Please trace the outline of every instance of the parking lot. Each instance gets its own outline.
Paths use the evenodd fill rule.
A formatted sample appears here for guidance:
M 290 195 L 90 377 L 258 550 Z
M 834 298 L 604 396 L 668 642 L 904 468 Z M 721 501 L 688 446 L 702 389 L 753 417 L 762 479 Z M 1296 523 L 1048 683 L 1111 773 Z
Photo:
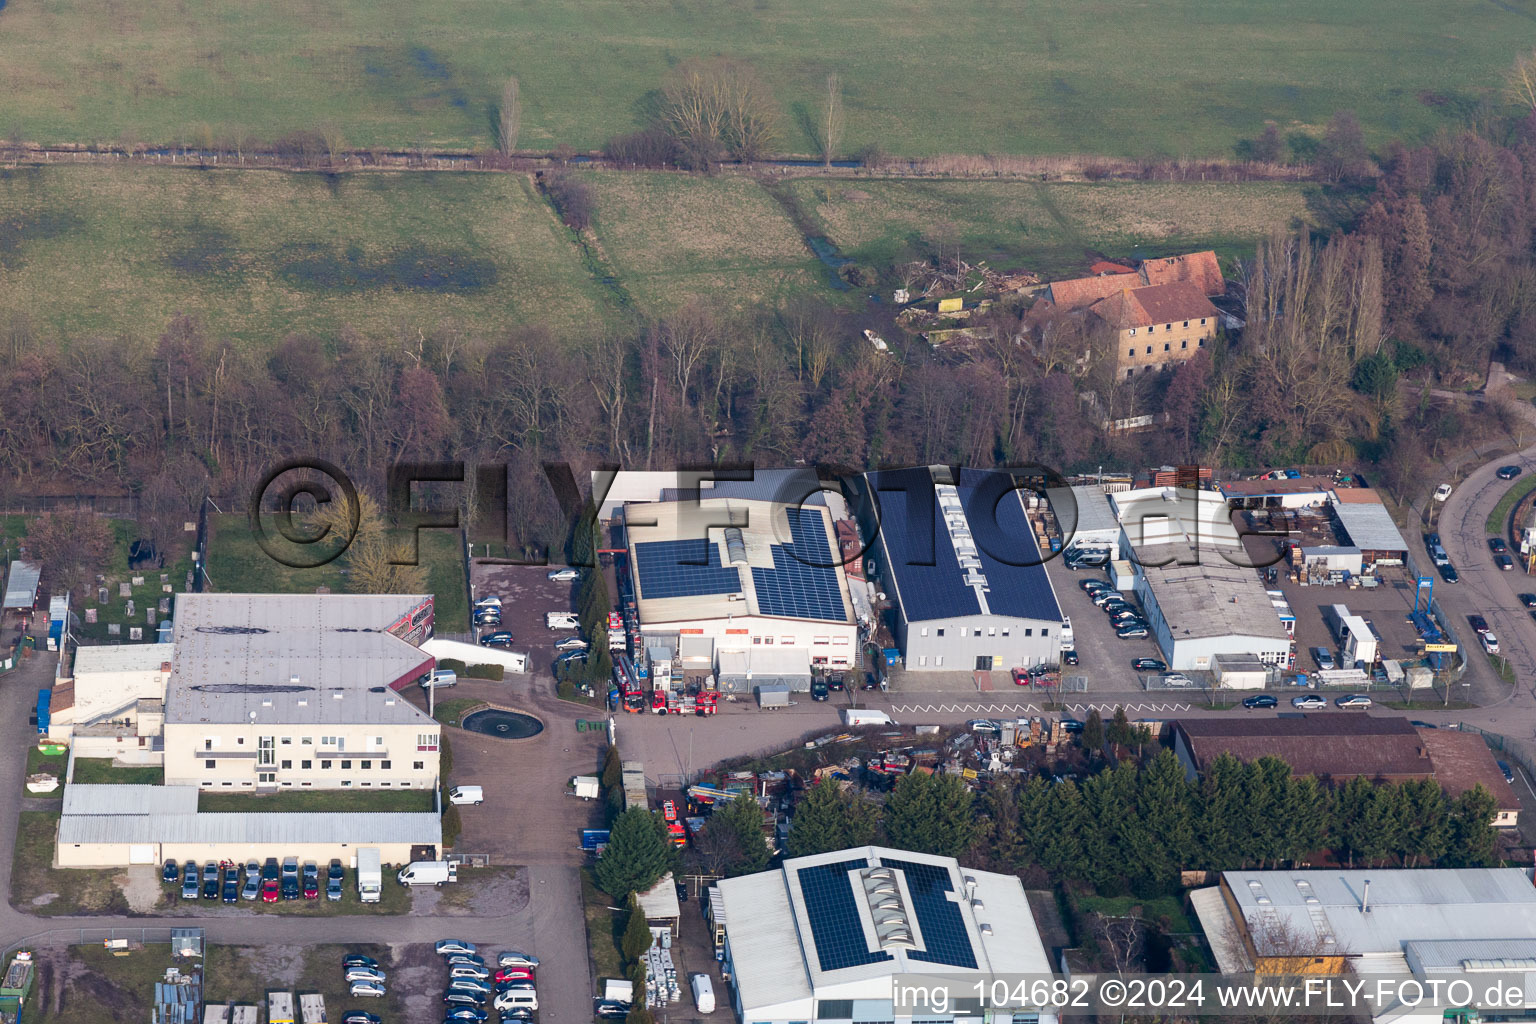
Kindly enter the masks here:
M 1108 579 L 1103 571 L 1086 569 L 1075 571 L 1068 569 L 1059 557 L 1045 564 L 1064 616 L 1071 619 L 1080 664 L 1075 668 L 1063 667 L 1062 675 L 1082 675 L 1088 679 L 1090 689 L 1109 692 L 1132 691 L 1141 688 L 1140 678 L 1130 665 L 1135 658 L 1163 658 L 1152 636 L 1136 639 L 1124 639 L 1117 636 L 1107 616 L 1080 588 L 1080 581 L 1091 578 L 1101 580 Z M 1122 595 L 1133 606 L 1139 604 L 1132 595 Z
M 1418 657 L 1417 632 L 1408 620 L 1414 602 L 1414 582 L 1403 567 L 1383 567 L 1376 573 L 1382 584 L 1374 588 L 1338 586 L 1302 585 L 1283 572 L 1273 586 L 1283 592 L 1295 616 L 1296 628 L 1297 671 L 1310 673 L 1318 668 L 1310 652 L 1313 647 L 1325 647 L 1337 662 L 1340 656 L 1338 642 L 1325 623 L 1324 609 L 1334 604 L 1345 604 L 1351 612 L 1367 619 L 1381 638 L 1381 657 L 1388 659 L 1413 659 Z
M 545 627 L 545 614 L 549 611 L 573 611 L 573 584 L 547 579 L 552 567 L 487 564 L 476 562 L 471 565 L 471 581 L 476 600 L 491 594 L 502 599 L 502 623 L 498 628 L 479 632 L 510 631 L 515 638 L 511 650 L 528 653 L 530 676 L 552 677 L 552 665 L 556 653 L 552 645 L 559 640 L 578 631 L 551 631 Z

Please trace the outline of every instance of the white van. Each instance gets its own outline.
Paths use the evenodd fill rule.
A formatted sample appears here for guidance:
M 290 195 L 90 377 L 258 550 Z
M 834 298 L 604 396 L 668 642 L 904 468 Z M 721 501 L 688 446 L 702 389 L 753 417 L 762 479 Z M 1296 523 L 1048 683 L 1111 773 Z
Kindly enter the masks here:
M 537 1011 L 539 1007 L 536 991 L 524 989 L 510 989 L 499 994 L 494 1001 L 494 1007 L 499 1011 L 503 1012 L 514 1009 L 521 1008 Z
M 449 803 L 455 805 L 480 805 L 483 801 L 483 789 L 480 785 L 455 787 L 449 791 Z
M 447 882 L 456 881 L 457 864 L 441 861 L 420 861 L 410 863 L 397 874 L 397 881 L 402 885 L 408 886 L 417 885 L 433 885 L 440 886 Z
M 451 670 L 434 670 L 429 678 L 423 680 L 421 684 L 423 688 L 442 688 L 454 686 L 457 682 L 456 672 Z
M 546 628 L 553 630 L 562 630 L 579 628 L 580 623 L 579 619 L 575 614 L 567 612 L 547 612 L 546 617 Z
M 850 727 L 883 725 L 888 726 L 897 724 L 884 712 L 873 710 L 865 710 L 848 708 L 843 710 L 845 724 Z
M 710 977 L 702 973 L 693 973 L 690 982 L 697 1011 L 706 1015 L 715 1011 L 715 998 Z
M 1064 616 L 1061 621 L 1060 640 L 1060 646 L 1061 650 L 1068 650 L 1075 649 L 1074 636 L 1073 629 L 1070 617 Z

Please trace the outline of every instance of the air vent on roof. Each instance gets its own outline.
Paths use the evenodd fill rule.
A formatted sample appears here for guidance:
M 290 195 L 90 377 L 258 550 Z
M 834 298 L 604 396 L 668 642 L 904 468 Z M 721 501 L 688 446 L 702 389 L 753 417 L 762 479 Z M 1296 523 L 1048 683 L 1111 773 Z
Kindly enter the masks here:
M 396 704 L 396 700 L 393 698 L 388 698 L 385 702 L 386 706 L 393 706 Z
M 983 910 L 985 906 L 984 902 L 979 899 L 973 899 L 971 902 L 972 908 L 977 911 Z
M 993 934 L 992 926 L 988 923 L 979 923 L 978 928 L 980 934 L 988 936 Z
M 300 676 L 297 672 L 290 675 L 290 684 L 296 685 L 300 683 Z
M 307 699 L 299 699 L 296 704 L 301 707 L 307 706 L 308 702 Z
M 272 700 L 262 700 L 262 707 L 272 707 Z
M 332 695 L 334 700 L 341 700 L 343 697 L 343 692 L 339 690 L 334 691 Z
M 746 565 L 748 560 L 742 530 L 735 527 L 729 527 L 724 530 L 724 535 L 728 564 L 735 565 Z

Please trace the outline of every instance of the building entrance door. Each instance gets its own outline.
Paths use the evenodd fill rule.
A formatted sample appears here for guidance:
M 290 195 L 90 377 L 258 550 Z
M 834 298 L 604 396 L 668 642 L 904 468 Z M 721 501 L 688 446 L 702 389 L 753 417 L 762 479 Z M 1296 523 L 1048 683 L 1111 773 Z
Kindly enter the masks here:
M 989 671 L 993 669 L 994 661 L 994 656 L 976 656 L 975 670 Z

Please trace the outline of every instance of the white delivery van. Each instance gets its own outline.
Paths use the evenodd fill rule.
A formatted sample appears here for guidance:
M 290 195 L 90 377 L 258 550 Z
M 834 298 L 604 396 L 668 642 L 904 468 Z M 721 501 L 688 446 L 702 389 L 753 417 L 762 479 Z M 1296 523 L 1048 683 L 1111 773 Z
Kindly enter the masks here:
M 552 630 L 575 629 L 581 624 L 577 615 L 567 612 L 547 612 L 546 617 L 546 627 Z
M 499 1011 L 503 1012 L 514 1009 L 523 1008 L 534 1011 L 538 1010 L 538 1001 L 536 991 L 524 989 L 510 989 L 497 995 L 493 1005 Z
M 843 711 L 845 723 L 849 727 L 884 725 L 888 726 L 896 724 L 886 712 L 848 708 Z
M 456 685 L 457 681 L 456 672 L 451 670 L 434 670 L 428 678 L 422 680 L 422 688 L 444 688 Z
M 710 977 L 702 973 L 693 973 L 690 982 L 694 999 L 698 1012 L 706 1014 L 714 1012 L 715 1008 L 715 998 Z
M 1067 650 L 1075 649 L 1074 634 L 1070 617 L 1064 616 L 1061 621 L 1060 640 L 1060 649 Z
M 483 803 L 483 788 L 479 786 L 459 786 L 450 790 L 448 795 L 450 804 L 459 805 L 477 805 Z
M 397 881 L 402 885 L 433 885 L 440 886 L 447 882 L 456 881 L 456 865 L 443 861 L 432 861 L 428 862 L 411 862 L 397 874 Z
M 357 864 L 357 887 L 360 902 L 375 903 L 380 901 L 382 879 L 380 853 L 378 848 L 365 847 L 358 849 Z

